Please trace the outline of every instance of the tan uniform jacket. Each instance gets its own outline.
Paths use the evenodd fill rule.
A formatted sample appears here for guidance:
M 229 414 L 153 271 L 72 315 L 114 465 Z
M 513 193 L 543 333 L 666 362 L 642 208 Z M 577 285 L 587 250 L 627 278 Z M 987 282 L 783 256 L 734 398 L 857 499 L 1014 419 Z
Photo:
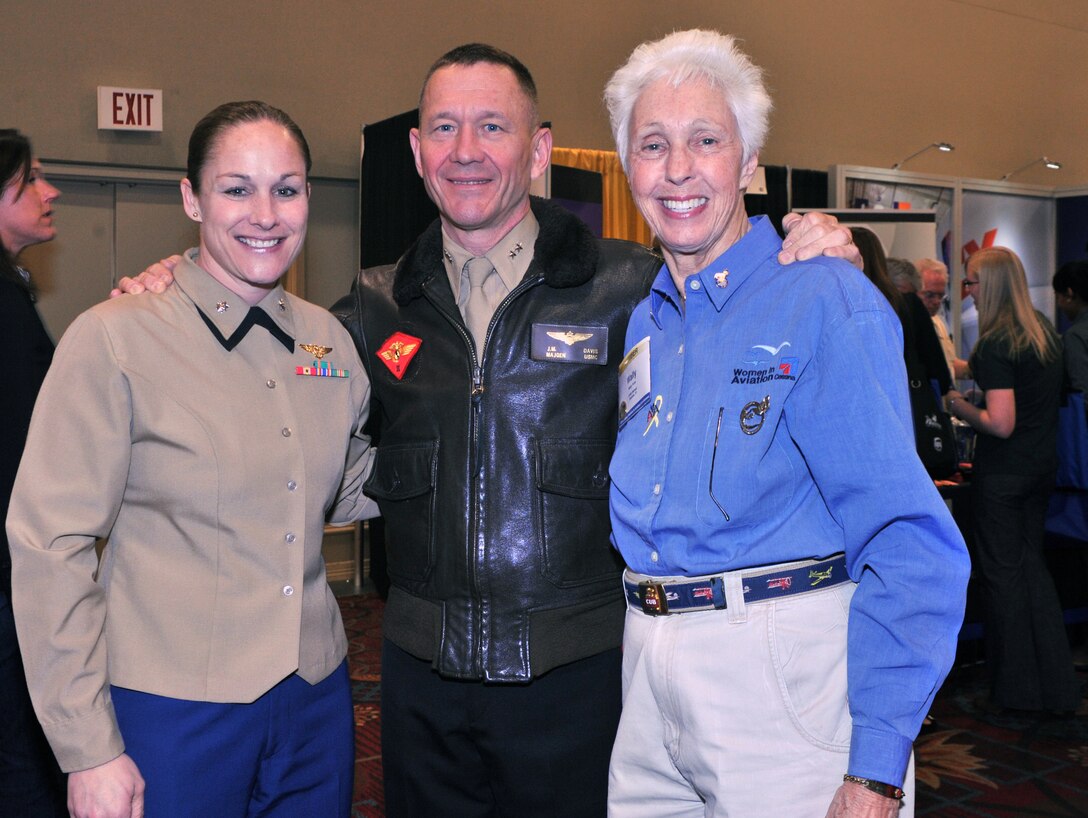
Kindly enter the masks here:
M 70 772 L 102 764 L 124 751 L 109 696 L 109 684 L 175 698 L 219 702 L 251 702 L 293 672 L 315 684 L 337 667 L 347 652 L 338 606 L 327 584 L 320 548 L 327 511 L 335 523 L 373 515 L 377 509 L 360 491 L 374 454 L 361 430 L 368 413 L 369 383 L 349 335 L 329 312 L 275 289 L 258 304 L 295 342 L 293 353 L 258 325 L 229 353 L 197 313 L 197 306 L 227 339 L 246 316 L 248 305 L 193 264 L 189 252 L 176 272 L 177 284 L 166 294 L 129 296 L 98 305 L 77 318 L 63 338 L 40 395 L 11 502 L 8 530 L 13 556 L 13 603 L 32 699 L 62 768 Z M 295 372 L 316 362 L 299 344 L 332 347 L 322 361 L 350 372 L 350 377 L 315 377 Z M 96 579 L 95 538 L 110 538 Z

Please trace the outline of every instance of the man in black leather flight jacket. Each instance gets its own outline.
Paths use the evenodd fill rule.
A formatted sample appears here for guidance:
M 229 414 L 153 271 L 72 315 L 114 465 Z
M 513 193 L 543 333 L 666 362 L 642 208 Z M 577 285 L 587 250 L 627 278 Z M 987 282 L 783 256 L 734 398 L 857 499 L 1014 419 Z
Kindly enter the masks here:
M 452 678 L 523 683 L 555 667 L 620 645 L 625 607 L 619 584 L 622 562 L 609 543 L 608 468 L 616 434 L 618 395 L 617 374 L 628 317 L 662 263 L 651 252 L 627 242 L 596 239 L 579 219 L 556 205 L 535 198 L 531 206 L 541 228 L 526 278 L 498 307 L 481 356 L 475 349 L 443 270 L 440 224 L 435 222 L 397 264 L 362 271 L 350 296 L 335 305 L 356 340 L 372 384 L 371 415 L 381 428 L 378 456 L 366 491 L 379 502 L 385 521 L 391 586 L 384 617 L 384 636 L 414 656 L 429 660 L 441 675 Z M 534 359 L 531 349 L 534 325 L 592 328 L 601 353 L 593 363 Z M 422 341 L 400 379 L 379 360 L 378 350 L 397 331 Z

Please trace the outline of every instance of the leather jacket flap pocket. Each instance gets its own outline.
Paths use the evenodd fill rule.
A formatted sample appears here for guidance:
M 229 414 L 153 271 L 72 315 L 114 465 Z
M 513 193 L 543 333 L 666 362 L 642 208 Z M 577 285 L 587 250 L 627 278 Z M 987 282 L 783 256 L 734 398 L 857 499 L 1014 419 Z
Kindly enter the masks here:
M 613 448 L 611 441 L 567 439 L 538 441 L 537 486 L 542 491 L 576 498 L 597 499 L 607 499 L 610 484 L 608 468 Z
M 411 444 L 383 445 L 378 446 L 372 473 L 365 485 L 365 493 L 376 499 L 393 501 L 409 499 L 431 492 L 436 484 L 438 441 L 425 441 Z

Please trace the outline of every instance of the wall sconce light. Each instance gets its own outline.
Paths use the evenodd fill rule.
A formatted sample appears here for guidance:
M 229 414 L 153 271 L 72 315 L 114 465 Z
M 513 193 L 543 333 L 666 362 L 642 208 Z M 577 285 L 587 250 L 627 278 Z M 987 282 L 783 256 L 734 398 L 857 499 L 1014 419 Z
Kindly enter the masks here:
M 933 142 L 896 163 L 892 166 L 892 170 L 898 170 L 904 163 L 925 152 L 933 148 L 937 148 L 940 152 L 950 152 L 954 150 L 954 146 L 946 142 Z
M 1033 160 L 1007 173 L 1000 177 L 1000 181 L 1008 180 L 1011 176 L 1024 170 L 1038 163 L 1044 163 L 1047 168 L 1053 170 L 1058 170 L 1062 167 L 1060 163 L 1044 156 Z

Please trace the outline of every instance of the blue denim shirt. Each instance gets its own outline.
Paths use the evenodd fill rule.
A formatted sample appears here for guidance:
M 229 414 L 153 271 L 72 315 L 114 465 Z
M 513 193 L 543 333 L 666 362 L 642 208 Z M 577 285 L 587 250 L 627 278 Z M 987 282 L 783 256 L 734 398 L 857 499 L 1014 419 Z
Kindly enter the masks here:
M 631 569 L 651 576 L 698 575 L 846 552 L 849 575 L 859 583 L 851 604 L 848 652 L 848 687 L 853 726 L 849 770 L 856 775 L 897 784 L 904 777 L 913 738 L 952 662 L 963 613 L 969 562 L 963 539 L 915 452 L 899 321 L 883 295 L 847 263 L 825 258 L 783 266 L 776 261 L 781 242 L 767 219 L 756 218 L 748 234 L 706 268 L 685 280 L 686 312 L 665 266 L 629 321 L 626 350 L 649 338 L 650 392 L 623 420 L 611 466 L 613 539 Z

